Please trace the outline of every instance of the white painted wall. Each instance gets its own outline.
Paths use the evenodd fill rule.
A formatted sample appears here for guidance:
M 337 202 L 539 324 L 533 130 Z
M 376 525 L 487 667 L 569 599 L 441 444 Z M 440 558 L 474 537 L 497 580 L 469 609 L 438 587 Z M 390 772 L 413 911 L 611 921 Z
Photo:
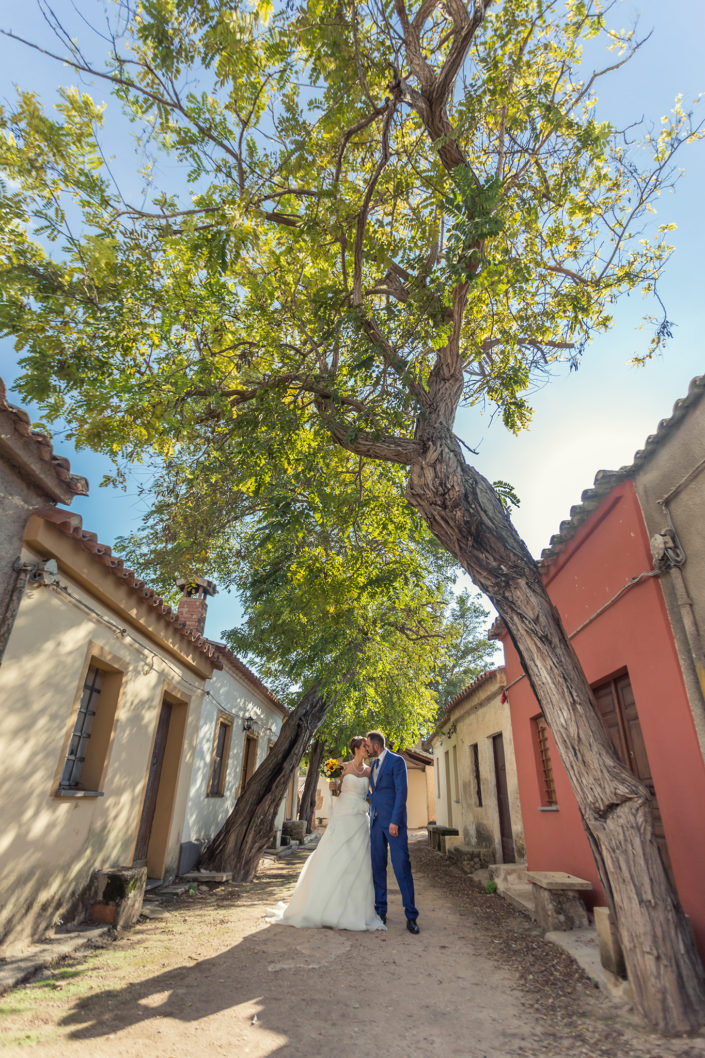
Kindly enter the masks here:
M 181 841 L 201 843 L 215 836 L 234 807 L 241 778 L 245 737 L 243 721 L 246 716 L 254 718 L 253 733 L 258 734 L 257 766 L 263 761 L 268 751 L 269 743 L 276 741 L 283 721 L 283 716 L 260 691 L 239 674 L 224 660 L 224 670 L 216 671 L 207 685 L 207 693 L 202 707 L 190 787 Z M 223 796 L 208 796 L 208 788 L 216 727 L 221 711 L 233 717 L 233 728 Z

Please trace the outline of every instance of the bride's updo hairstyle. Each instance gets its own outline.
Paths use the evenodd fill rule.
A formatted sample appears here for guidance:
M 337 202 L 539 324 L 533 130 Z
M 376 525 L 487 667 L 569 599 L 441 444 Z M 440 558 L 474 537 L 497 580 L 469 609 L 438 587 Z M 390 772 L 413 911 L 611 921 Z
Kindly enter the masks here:
M 364 736 L 355 736 L 350 740 L 349 747 L 350 751 L 354 754 L 359 747 L 365 742 Z

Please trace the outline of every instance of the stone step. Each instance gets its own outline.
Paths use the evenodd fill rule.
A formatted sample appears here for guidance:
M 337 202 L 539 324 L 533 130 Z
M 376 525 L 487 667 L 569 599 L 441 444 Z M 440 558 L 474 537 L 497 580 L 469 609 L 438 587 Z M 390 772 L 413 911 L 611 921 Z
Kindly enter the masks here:
M 521 862 L 519 863 L 510 863 L 490 864 L 488 868 L 492 878 L 497 884 L 499 890 L 502 891 L 505 887 L 529 886 L 527 863 Z
M 207 883 L 210 882 L 225 882 L 232 881 L 232 872 L 223 872 L 202 870 L 204 871 L 191 871 L 181 876 L 182 881 L 187 882 Z
M 497 890 L 504 899 L 522 913 L 526 914 L 533 919 L 535 919 L 534 897 L 532 885 L 522 886 L 516 885 Z
M 163 886 L 155 892 L 159 898 L 175 898 L 188 892 L 188 885 L 171 884 Z

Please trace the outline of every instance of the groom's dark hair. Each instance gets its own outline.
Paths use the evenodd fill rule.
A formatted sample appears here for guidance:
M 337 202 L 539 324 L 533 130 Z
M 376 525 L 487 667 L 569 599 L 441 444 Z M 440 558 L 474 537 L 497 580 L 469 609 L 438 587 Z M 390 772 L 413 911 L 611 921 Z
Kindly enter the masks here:
M 367 739 L 379 746 L 381 746 L 383 750 L 385 747 L 385 737 L 380 731 L 376 730 L 372 730 L 367 733 Z

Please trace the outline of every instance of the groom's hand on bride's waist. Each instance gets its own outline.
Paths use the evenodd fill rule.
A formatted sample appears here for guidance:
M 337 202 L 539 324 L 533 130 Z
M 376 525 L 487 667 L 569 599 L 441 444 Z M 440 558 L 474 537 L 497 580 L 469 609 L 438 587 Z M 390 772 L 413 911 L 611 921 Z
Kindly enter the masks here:
M 391 837 L 397 837 L 399 832 L 399 826 L 390 822 L 389 827 L 389 833 Z

